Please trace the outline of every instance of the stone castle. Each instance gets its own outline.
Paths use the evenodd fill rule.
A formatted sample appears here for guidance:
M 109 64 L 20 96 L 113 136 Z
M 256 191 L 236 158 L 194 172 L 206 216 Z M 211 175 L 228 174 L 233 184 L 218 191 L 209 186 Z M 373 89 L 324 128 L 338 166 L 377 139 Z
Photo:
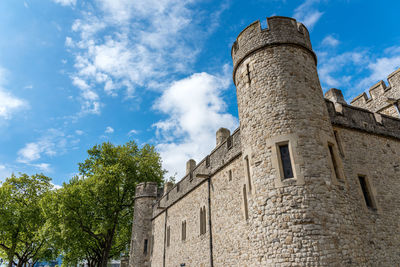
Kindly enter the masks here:
M 339 89 L 331 89 L 323 96 L 317 72 L 317 58 L 312 49 L 308 31 L 302 24 L 291 18 L 272 17 L 267 19 L 268 27 L 262 30 L 259 21 L 252 23 L 240 33 L 232 47 L 233 77 L 237 90 L 240 127 L 231 134 L 227 129 L 221 128 L 216 135 L 216 147 L 199 163 L 189 159 L 186 168 L 186 176 L 175 185 L 166 184 L 162 193 L 154 183 L 139 184 L 136 189 L 130 259 L 129 265 L 136 267 L 148 266 L 159 267 L 180 266 L 211 267 L 230 266 L 400 266 L 400 69 L 388 76 L 389 87 L 382 80 L 370 88 L 370 99 L 365 93 L 355 98 L 349 106 Z

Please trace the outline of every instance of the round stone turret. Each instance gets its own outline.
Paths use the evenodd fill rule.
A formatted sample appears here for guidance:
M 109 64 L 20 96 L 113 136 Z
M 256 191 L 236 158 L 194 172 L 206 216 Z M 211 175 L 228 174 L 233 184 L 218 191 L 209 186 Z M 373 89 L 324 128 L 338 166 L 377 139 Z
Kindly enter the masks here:
M 132 229 L 131 248 L 130 247 L 129 267 L 139 267 L 150 266 L 149 260 L 150 260 L 151 225 L 152 211 L 152 205 L 157 197 L 157 183 L 153 182 L 148 182 L 146 183 L 141 183 L 137 185 L 135 193 L 134 209 L 134 213 Z
M 249 239 L 253 248 L 251 258 L 253 259 L 252 266 L 269 266 L 286 262 L 290 259 L 298 259 L 297 265 L 342 265 L 339 247 L 330 247 L 326 244 L 338 243 L 337 236 L 341 230 L 338 222 L 346 218 L 337 212 L 333 215 L 329 210 L 346 202 L 334 193 L 345 182 L 341 162 L 337 152 L 337 146 L 317 72 L 317 60 L 312 48 L 307 29 L 293 18 L 273 17 L 267 19 L 268 29 L 261 29 L 260 22 L 255 22 L 241 32 L 232 48 L 232 55 L 234 67 L 233 78 L 237 88 L 237 98 L 239 113 L 242 154 L 246 177 L 243 182 L 249 204 L 248 213 Z M 346 240 L 346 234 L 342 233 L 341 240 Z M 336 156 L 333 164 L 330 155 Z
M 268 29 L 262 29 L 261 26 L 260 21 L 256 21 L 251 24 L 242 31 L 237 38 L 232 47 L 231 53 L 234 68 L 233 75 L 235 76 L 236 69 L 245 57 L 259 50 L 268 46 L 285 45 L 295 45 L 309 51 L 315 59 L 315 65 L 317 60 L 316 56 L 312 50 L 312 46 L 310 40 L 308 31 L 304 25 L 296 21 L 295 19 L 286 17 L 275 16 L 267 19 L 268 25 Z

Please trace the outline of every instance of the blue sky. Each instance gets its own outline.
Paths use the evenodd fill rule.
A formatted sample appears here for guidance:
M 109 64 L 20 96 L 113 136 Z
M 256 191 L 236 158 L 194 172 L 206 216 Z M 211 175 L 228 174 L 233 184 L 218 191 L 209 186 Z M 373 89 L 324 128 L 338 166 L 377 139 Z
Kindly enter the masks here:
M 186 161 L 190 158 L 200 161 L 215 145 L 215 132 L 220 126 L 234 130 L 238 125 L 235 89 L 231 80 L 232 65 L 230 55 L 231 45 L 241 30 L 253 21 L 260 19 L 265 27 L 265 18 L 274 15 L 291 16 L 302 22 L 309 28 L 313 47 L 318 56 L 318 69 L 324 92 L 331 87 L 342 89 L 347 100 L 351 100 L 400 66 L 399 1 L 325 0 L 278 1 L 142 0 L 1 0 L 0 5 L 0 180 L 13 173 L 24 172 L 30 174 L 41 172 L 53 178 L 55 184 L 60 185 L 71 178 L 77 171 L 77 163 L 85 160 L 87 149 L 105 141 L 121 144 L 134 139 L 138 144 L 152 143 L 162 155 L 164 167 L 179 180 L 184 173 Z

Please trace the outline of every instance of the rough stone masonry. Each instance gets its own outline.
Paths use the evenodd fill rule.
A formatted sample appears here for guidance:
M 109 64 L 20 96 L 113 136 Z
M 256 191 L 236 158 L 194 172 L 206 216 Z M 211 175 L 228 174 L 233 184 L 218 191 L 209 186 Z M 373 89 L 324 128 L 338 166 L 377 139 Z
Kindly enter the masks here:
M 308 31 L 302 24 L 291 18 L 275 16 L 267 19 L 268 27 L 263 30 L 258 20 L 241 32 L 232 47 L 233 79 L 237 89 L 240 128 L 231 133 L 222 127 L 216 134 L 217 146 L 200 162 L 188 161 L 186 176 L 175 185 L 167 184 L 161 194 L 155 183 L 140 184 L 136 189 L 131 248 L 129 265 L 134 267 L 151 266 L 157 267 L 182 266 L 204 267 L 209 266 L 400 266 L 400 69 L 388 76 L 388 87 L 382 80 L 370 88 L 370 98 L 364 93 L 347 105 L 340 90 L 332 89 L 323 96 L 317 72 L 317 58 L 312 49 Z

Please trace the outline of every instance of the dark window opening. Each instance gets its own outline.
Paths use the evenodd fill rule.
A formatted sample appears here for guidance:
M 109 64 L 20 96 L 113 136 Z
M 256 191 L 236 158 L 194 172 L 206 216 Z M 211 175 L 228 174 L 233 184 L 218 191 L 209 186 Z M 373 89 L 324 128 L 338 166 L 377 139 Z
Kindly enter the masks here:
M 182 241 L 185 241 L 186 239 L 186 220 L 182 222 Z
M 229 181 L 232 181 L 232 170 L 229 170 L 228 173 Z
M 233 145 L 232 140 L 232 136 L 229 136 L 227 139 L 227 148 L 228 150 L 232 148 Z
M 248 83 L 251 84 L 250 69 L 250 67 L 248 63 L 247 66 L 247 75 Z
M 289 148 L 288 144 L 282 144 L 284 145 L 279 145 L 279 150 L 281 161 L 284 179 L 292 178 L 294 177 L 292 167 L 290 155 Z
M 371 195 L 367 184 L 366 178 L 365 176 L 361 176 L 359 175 L 358 177 L 365 201 L 368 208 L 375 209 L 375 207 L 373 203 Z
M 179 192 L 180 188 L 180 184 L 178 183 L 176 186 L 177 192 Z
M 168 226 L 167 229 L 167 247 L 171 246 L 170 245 L 170 226 Z
M 202 207 L 200 210 L 200 235 L 202 235 L 206 233 L 206 211 L 205 207 Z
M 248 203 L 247 198 L 246 185 L 243 185 L 243 196 L 244 206 L 245 220 L 249 219 L 248 218 Z
M 146 256 L 148 249 L 148 239 L 145 239 L 144 242 L 144 248 L 143 252 Z
M 338 168 L 337 162 L 335 157 L 333 149 L 333 145 L 329 144 L 328 145 L 330 154 L 331 162 L 333 166 L 335 174 L 337 179 L 340 179 L 341 177 L 339 173 Z

